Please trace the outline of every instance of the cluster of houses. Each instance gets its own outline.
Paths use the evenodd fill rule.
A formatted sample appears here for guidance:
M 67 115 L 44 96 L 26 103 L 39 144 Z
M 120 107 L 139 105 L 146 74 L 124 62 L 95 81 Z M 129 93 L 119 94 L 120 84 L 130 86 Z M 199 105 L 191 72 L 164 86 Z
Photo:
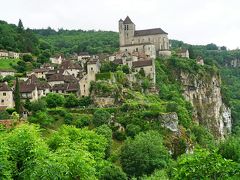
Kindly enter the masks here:
M 66 59 L 62 56 L 51 57 L 50 62 L 52 63 L 44 64 L 38 69 L 35 69 L 31 72 L 27 73 L 27 77 L 19 80 L 19 84 L 20 96 L 22 100 L 28 99 L 31 101 L 35 101 L 51 92 L 54 93 L 66 94 L 71 93 L 75 94 L 80 97 L 89 96 L 90 94 L 90 84 L 92 81 L 96 81 L 96 74 L 100 72 L 100 58 L 97 56 L 91 56 L 85 52 L 73 55 L 71 59 Z M 137 80 L 135 75 L 142 70 L 144 71 L 146 77 L 150 78 L 152 85 L 151 87 L 154 92 L 156 80 L 155 63 L 156 56 L 170 56 L 168 34 L 160 28 L 144 30 L 135 30 L 135 25 L 128 16 L 124 21 L 122 20 L 119 21 L 119 31 L 120 47 L 119 51 L 101 60 L 107 61 L 106 60 L 118 65 L 127 65 L 131 70 L 131 74 L 127 75 L 130 82 L 136 82 Z M 0 83 L 0 108 L 10 108 L 14 107 L 13 93 L 13 89 L 9 87 L 7 83 Z M 0 51 L 0 58 L 19 58 L 19 53 Z M 189 58 L 189 50 L 181 49 L 177 53 L 180 57 Z M 14 76 L 14 72 L 8 71 L 1 71 L 0 73 L 3 77 L 9 75 Z M 202 58 L 198 58 L 196 63 L 203 65 L 204 63 Z
M 40 69 L 35 69 L 31 72 L 27 73 L 27 77 L 19 79 L 19 88 L 21 99 L 24 100 L 28 99 L 31 101 L 35 101 L 51 92 L 54 93 L 59 93 L 63 94 L 72 93 L 78 96 L 89 96 L 90 81 L 95 81 L 95 77 L 96 73 L 100 72 L 100 66 L 99 59 L 93 59 L 92 57 L 88 57 L 88 59 L 83 59 L 87 61 L 86 62 L 83 67 L 81 64 L 82 62 L 70 60 L 66 60 L 60 57 L 56 59 L 62 59 L 60 64 L 55 62 L 50 64 L 44 64 Z M 12 108 L 14 106 L 13 95 L 13 89 L 9 87 L 7 83 L 1 83 L 0 86 L 0 107 Z
M 20 57 L 20 53 L 14 52 L 12 51 L 0 50 L 0 59 L 4 59 L 8 58 L 19 59 Z

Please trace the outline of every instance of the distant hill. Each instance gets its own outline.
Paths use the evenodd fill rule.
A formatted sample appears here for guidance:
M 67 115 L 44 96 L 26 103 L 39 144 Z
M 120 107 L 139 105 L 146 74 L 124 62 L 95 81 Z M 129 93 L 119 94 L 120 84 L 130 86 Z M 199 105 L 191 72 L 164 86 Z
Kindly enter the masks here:
M 17 26 L 13 24 L 8 24 L 8 23 L 4 21 L 0 21 L 0 49 L 9 50 L 7 51 L 24 52 L 30 52 L 34 54 L 38 54 L 39 48 L 39 43 L 38 38 L 34 35 L 30 29 L 27 29 L 25 30 L 21 22 L 19 25 L 20 26 Z
M 117 50 L 119 46 L 118 36 L 118 32 L 106 31 L 98 31 L 90 30 L 92 31 L 74 30 L 65 30 L 61 29 L 57 31 L 54 30 L 50 28 L 46 29 L 38 29 L 32 30 L 37 36 L 40 40 L 45 41 L 52 47 L 54 52 L 57 53 L 61 53 L 66 55 L 69 54 L 83 52 L 89 52 L 90 54 L 107 53 L 111 53 Z

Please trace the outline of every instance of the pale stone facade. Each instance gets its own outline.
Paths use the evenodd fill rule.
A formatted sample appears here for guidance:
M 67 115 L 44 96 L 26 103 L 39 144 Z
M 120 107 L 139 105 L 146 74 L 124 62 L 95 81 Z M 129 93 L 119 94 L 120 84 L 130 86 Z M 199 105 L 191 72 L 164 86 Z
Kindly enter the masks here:
M 81 79 L 79 82 L 80 90 L 80 96 L 89 96 L 90 94 L 90 89 L 91 81 L 96 81 L 96 74 L 100 72 L 100 64 L 98 60 L 92 60 L 94 61 L 89 61 L 87 65 L 87 74 L 82 78 Z
M 8 51 L 2 50 L 0 50 L 0 58 L 8 58 Z
M 4 77 L 3 78 L 7 76 L 14 76 L 15 75 L 15 71 L 9 70 L 0 70 L 0 76 Z
M 12 52 L 8 52 L 8 54 L 9 58 L 18 59 L 20 58 L 20 53 Z
M 158 55 L 162 55 L 161 51 L 164 51 L 164 54 L 171 54 L 169 50 L 169 43 L 168 34 L 165 32 L 160 28 L 143 30 L 136 30 L 135 25 L 128 16 L 124 21 L 122 20 L 119 21 L 119 29 L 120 45 L 121 49 L 123 49 L 128 50 L 130 46 L 134 46 L 138 46 L 143 47 L 143 45 L 151 44 L 155 46 L 155 50 L 157 54 Z M 138 51 L 137 47 L 136 47 L 134 51 Z
M 63 58 L 60 56 L 56 57 L 54 57 L 50 58 L 51 63 L 54 64 L 58 64 L 58 65 L 62 64 Z
M 189 60 L 190 56 L 189 58 L 189 53 L 188 49 L 180 49 L 177 51 L 177 55 L 183 58 L 188 58 Z
M 14 106 L 13 96 L 13 92 L 11 88 L 9 88 L 7 84 L 3 83 L 1 83 L 0 86 L 0 107 L 9 108 L 13 108 Z

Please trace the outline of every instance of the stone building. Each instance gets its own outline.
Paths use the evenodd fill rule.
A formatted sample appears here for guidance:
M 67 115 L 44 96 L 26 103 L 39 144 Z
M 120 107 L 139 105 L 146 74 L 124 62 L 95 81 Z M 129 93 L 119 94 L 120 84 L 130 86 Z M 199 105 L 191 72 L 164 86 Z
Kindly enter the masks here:
M 13 96 L 13 92 L 11 88 L 5 83 L 0 83 L 0 107 L 3 108 L 13 108 L 14 106 Z
M 135 25 L 128 16 L 127 16 L 125 20 L 123 22 L 122 18 L 119 22 L 119 28 L 120 46 L 120 50 L 123 51 L 131 51 L 129 52 L 136 51 L 143 51 L 150 56 L 155 57 L 153 56 L 160 55 L 164 55 L 168 56 L 172 54 L 171 53 L 169 49 L 169 44 L 168 33 L 167 33 L 160 28 L 141 30 L 136 30 L 136 26 Z
M 190 56 L 189 58 L 189 53 L 188 49 L 182 48 L 181 48 L 177 50 L 177 55 L 180 57 L 184 58 L 188 58 L 189 60 Z

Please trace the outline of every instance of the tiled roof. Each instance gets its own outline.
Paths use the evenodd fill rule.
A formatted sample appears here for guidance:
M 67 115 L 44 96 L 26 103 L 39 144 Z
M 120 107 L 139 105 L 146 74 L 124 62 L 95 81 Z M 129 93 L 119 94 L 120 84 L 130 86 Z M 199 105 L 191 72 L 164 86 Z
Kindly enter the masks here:
M 72 62 L 74 61 L 67 60 L 65 61 L 63 61 L 60 67 L 60 69 L 81 69 L 81 66 L 79 64 Z
M 89 53 L 87 52 L 81 52 L 80 51 L 79 56 L 89 56 Z
M 115 64 L 123 64 L 123 63 L 122 59 L 116 59 L 112 62 Z
M 37 73 L 48 72 L 50 70 L 45 68 L 41 68 L 39 69 L 34 69 L 33 72 Z
M 58 90 L 69 92 L 76 91 L 78 91 L 79 87 L 78 83 L 65 83 L 63 84 L 56 84 L 53 86 L 51 90 L 57 91 Z
M 154 29 L 139 30 L 135 31 L 134 36 L 146 36 L 151 35 L 164 34 L 168 34 L 160 28 L 156 28 Z
M 122 22 L 125 24 L 133 24 L 133 23 L 129 17 L 128 15 L 125 20 Z
M 0 83 L 0 91 L 12 91 L 10 87 L 5 83 Z
M 137 68 L 141 67 L 152 66 L 152 61 L 150 60 L 144 60 L 142 61 L 136 61 L 132 63 L 133 68 Z
M 54 74 L 50 76 L 49 75 L 48 82 L 57 81 L 64 81 L 64 77 L 63 74 L 57 73 L 58 74 Z

